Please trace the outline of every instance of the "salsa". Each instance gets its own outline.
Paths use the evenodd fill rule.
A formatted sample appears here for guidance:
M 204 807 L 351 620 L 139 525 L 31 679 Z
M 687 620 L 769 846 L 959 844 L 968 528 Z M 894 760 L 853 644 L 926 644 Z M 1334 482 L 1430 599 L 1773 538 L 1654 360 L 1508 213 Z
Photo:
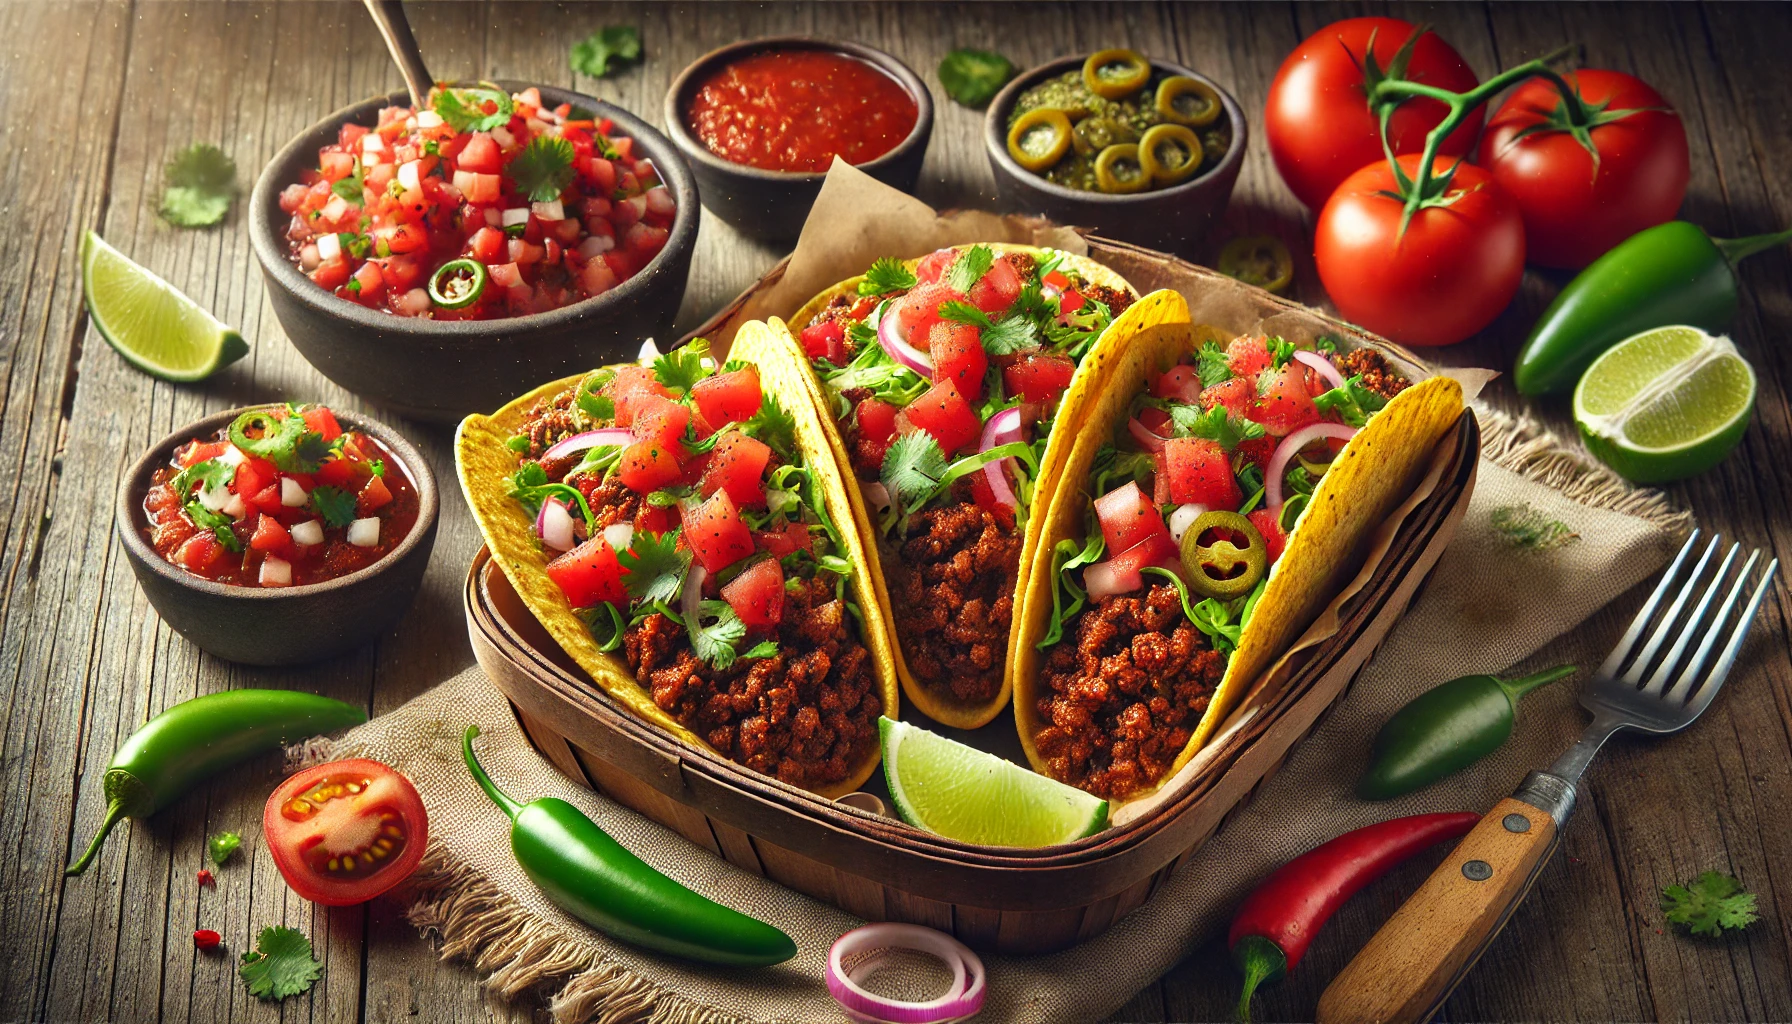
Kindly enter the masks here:
M 426 109 L 383 107 L 375 128 L 345 123 L 336 141 L 319 148 L 318 166 L 281 192 L 280 207 L 292 217 L 287 232 L 289 256 L 314 282 L 344 299 L 399 315 L 449 320 L 488 319 L 547 311 L 602 294 L 640 272 L 666 244 L 677 205 L 650 160 L 636 154 L 633 138 L 615 133 L 613 123 L 566 104 L 548 108 L 535 87 L 514 94 L 486 86 L 436 88 Z
M 195 438 L 176 448 L 170 463 L 156 471 L 142 503 L 147 520 L 144 535 L 161 557 L 192 574 L 218 583 L 248 587 L 287 587 L 321 583 L 370 566 L 398 547 L 417 521 L 419 497 L 401 462 L 378 440 L 362 432 L 343 429 L 325 406 L 287 406 L 248 410 L 212 438 Z
M 710 152 L 731 162 L 769 170 L 804 172 L 826 172 L 836 154 L 854 165 L 869 162 L 891 151 L 911 133 L 918 119 L 918 104 L 900 84 L 870 63 L 836 52 L 811 48 L 761 52 L 727 64 L 701 83 L 688 112 L 688 127 Z

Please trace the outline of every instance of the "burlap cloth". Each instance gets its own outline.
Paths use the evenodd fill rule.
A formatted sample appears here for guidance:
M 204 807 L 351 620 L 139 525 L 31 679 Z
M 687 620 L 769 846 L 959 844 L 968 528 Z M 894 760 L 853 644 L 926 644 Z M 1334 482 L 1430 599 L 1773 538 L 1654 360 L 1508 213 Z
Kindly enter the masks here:
M 475 667 L 334 742 L 311 745 L 301 760 L 365 755 L 389 763 L 414 780 L 431 814 L 431 850 L 412 893 L 411 920 L 439 938 L 442 955 L 468 962 L 505 996 L 545 997 L 557 1022 L 842 1021 L 822 982 L 827 949 L 858 919 L 734 867 L 674 833 L 568 780 L 529 746 L 500 694 Z M 1615 635 L 1610 620 L 1576 626 L 1661 567 L 1688 523 L 1657 494 L 1632 490 L 1547 438 L 1483 411 L 1484 451 L 1472 505 L 1426 587 L 1345 695 L 1253 799 L 1143 906 L 1082 947 L 1037 958 L 989 957 L 989 997 L 978 1021 L 1090 1021 L 1110 1013 L 1216 931 L 1247 888 L 1276 864 L 1346 830 L 1392 816 L 1435 810 L 1485 809 L 1514 788 L 1527 770 L 1552 761 L 1585 724 L 1570 680 L 1528 697 L 1513 741 L 1475 769 L 1390 804 L 1366 804 L 1349 793 L 1373 733 L 1392 711 L 1434 683 L 1463 674 L 1563 663 L 1596 664 Z M 460 760 L 460 733 L 474 721 L 485 731 L 477 749 L 497 783 L 521 801 L 551 795 L 571 801 L 647 861 L 696 890 L 787 930 L 800 948 L 796 959 L 769 970 L 707 968 L 652 955 L 609 940 L 551 906 L 512 860 L 505 816 L 476 788 Z M 1518 547 L 1493 524 L 1495 511 L 1527 506 L 1576 535 L 1544 550 Z M 926 987 L 929 966 L 919 963 L 878 981 L 891 991 Z

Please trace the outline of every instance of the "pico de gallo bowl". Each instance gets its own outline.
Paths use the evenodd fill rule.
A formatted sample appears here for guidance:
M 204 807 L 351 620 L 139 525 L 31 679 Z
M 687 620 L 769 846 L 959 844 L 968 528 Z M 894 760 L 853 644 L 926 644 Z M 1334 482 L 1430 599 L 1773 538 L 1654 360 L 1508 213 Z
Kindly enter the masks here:
M 434 482 L 422 457 L 398 435 L 377 423 L 322 406 L 268 405 L 219 413 L 165 438 L 139 461 L 119 501 L 118 530 L 144 590 L 165 621 L 203 648 L 223 658 L 255 664 L 287 664 L 327 657 L 388 629 L 416 591 L 433 542 L 438 504 Z
M 496 405 L 546 379 L 633 357 L 646 337 L 667 337 L 683 297 L 701 214 L 696 186 L 685 159 L 658 130 L 621 108 L 576 92 L 501 81 L 485 92 L 456 92 L 448 106 L 511 108 L 506 122 L 487 130 L 470 121 L 453 156 L 424 152 L 425 132 L 441 133 L 457 122 L 394 113 L 412 108 L 405 92 L 372 98 L 330 114 L 290 141 L 262 171 L 249 206 L 251 238 L 279 324 L 304 356 L 329 379 L 382 407 L 413 418 L 445 423 Z M 626 203 L 609 191 L 607 214 L 595 200 L 605 172 L 605 160 L 622 186 L 637 162 L 657 175 L 657 184 L 636 174 Z M 540 182 L 542 150 L 552 147 L 549 186 L 568 174 L 561 141 L 573 149 L 570 175 L 559 195 L 537 200 L 526 191 Z M 490 167 L 480 133 L 498 143 L 497 198 L 492 203 L 464 201 L 488 196 L 492 172 L 458 166 L 470 146 L 473 166 Z M 306 245 L 320 245 L 342 261 L 324 272 L 324 287 L 307 272 Z M 425 201 L 415 220 L 403 220 L 396 189 Z M 656 188 L 672 201 L 670 220 L 645 208 Z M 436 272 L 441 301 L 420 312 Z M 313 234 L 294 238 L 298 210 Z M 569 134 L 590 136 L 588 159 Z M 319 251 L 313 273 L 324 268 L 328 251 Z M 497 210 L 497 226 L 486 222 L 488 208 Z M 616 140 L 628 138 L 626 163 Z M 595 129 L 608 122 L 607 145 Z M 367 186 L 385 180 L 385 194 Z M 505 210 L 515 222 L 505 234 Z M 405 189 L 414 173 L 419 189 Z

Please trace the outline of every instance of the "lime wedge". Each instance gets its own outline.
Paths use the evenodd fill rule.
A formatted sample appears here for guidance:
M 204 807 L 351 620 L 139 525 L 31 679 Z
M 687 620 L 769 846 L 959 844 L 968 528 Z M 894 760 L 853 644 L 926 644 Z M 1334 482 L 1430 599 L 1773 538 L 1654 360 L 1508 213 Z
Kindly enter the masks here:
M 200 380 L 248 353 L 248 346 L 239 333 L 217 319 L 163 279 L 119 253 L 91 230 L 83 238 L 81 253 L 85 299 L 92 322 L 108 343 L 126 360 L 151 375 L 166 380 L 184 382 Z
M 1709 469 L 1729 454 L 1739 441 L 1751 417 L 1756 391 L 1756 375 L 1728 337 L 1710 335 L 1690 325 L 1656 328 L 1631 337 L 1603 353 L 1586 371 L 1573 394 L 1573 414 L 1589 450 L 1626 478 L 1643 484 L 1678 480 Z
M 1039 847 L 1072 841 L 1106 828 L 1108 802 L 1000 758 L 908 724 L 880 717 L 879 728 L 886 779 L 899 815 L 909 824 L 960 841 L 996 846 Z

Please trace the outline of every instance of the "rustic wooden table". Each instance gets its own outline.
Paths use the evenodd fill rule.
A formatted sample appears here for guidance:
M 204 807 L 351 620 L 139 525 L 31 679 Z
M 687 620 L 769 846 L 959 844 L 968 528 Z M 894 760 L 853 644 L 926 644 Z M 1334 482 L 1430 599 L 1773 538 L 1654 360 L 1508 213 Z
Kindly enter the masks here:
M 235 157 L 245 187 L 285 140 L 334 108 L 401 85 L 360 5 L 114 2 L 0 4 L 0 220 L 0 722 L 4 722 L 0 832 L 0 1021 L 529 1019 L 534 1007 L 485 997 L 471 972 L 442 964 L 390 903 L 328 911 L 293 896 L 253 837 L 278 766 L 269 759 L 119 832 L 84 878 L 64 881 L 60 868 L 102 815 L 101 770 L 119 741 L 152 714 L 189 697 L 249 684 L 315 690 L 386 712 L 470 663 L 458 588 L 478 539 L 451 483 L 428 582 L 399 630 L 366 651 L 298 671 L 257 671 L 212 660 L 160 624 L 139 592 L 112 533 L 111 507 L 125 468 L 153 439 L 218 408 L 282 398 L 359 405 L 312 370 L 286 342 L 265 301 L 239 203 L 219 230 L 174 231 L 154 214 L 165 158 L 194 141 L 216 142 Z M 1448 1019 L 1792 1020 L 1792 666 L 1783 582 L 1744 664 L 1713 712 L 1691 734 L 1648 746 L 1619 743 L 1600 760 L 1565 846 L 1500 940 L 1444 1010 Z M 410 14 L 433 69 L 446 76 L 526 79 L 596 91 L 656 122 L 670 77 L 702 51 L 739 38 L 798 31 L 866 42 L 894 52 L 926 76 L 951 45 L 996 46 L 1023 67 L 1098 43 L 1132 45 L 1202 69 L 1229 87 L 1254 118 L 1276 65 L 1301 37 L 1337 17 L 1383 9 L 1375 6 L 668 5 L 414 4 Z M 1590 65 L 1635 71 L 1657 86 L 1684 117 L 1694 162 L 1685 215 L 1721 235 L 1745 235 L 1792 223 L 1792 119 L 1784 97 L 1792 15 L 1786 6 L 1464 6 L 1394 6 L 1392 13 L 1435 25 L 1482 74 L 1578 40 Z M 1760 408 L 1740 451 L 1718 470 L 1673 489 L 1709 527 L 1792 556 L 1791 409 L 1792 260 L 1783 249 L 1748 262 L 1736 339 L 1761 374 Z M 252 340 L 252 355 L 201 386 L 169 386 L 130 369 L 90 328 L 82 311 L 77 244 L 88 227 L 181 287 Z M 270 923 L 294 924 L 314 936 L 327 970 L 312 994 L 277 1007 L 248 997 L 228 957 L 196 954 L 189 932 L 215 927 L 233 949 Z M 1345 909 L 1294 978 L 1261 998 L 1263 1019 L 1307 1018 L 1324 983 L 1429 868 L 1418 864 L 1374 886 Z M 1656 892 L 1709 867 L 1737 874 L 1760 894 L 1761 924 L 1728 941 L 1695 941 L 1663 929 Z M 1117 1020 L 1219 1020 L 1229 1015 L 1236 980 L 1216 939 L 1126 1005 Z M 920 194 L 941 207 L 991 200 L 979 116 L 936 96 L 938 117 Z M 779 256 L 706 217 L 680 323 L 691 326 L 756 277 Z M 1309 219 L 1276 177 L 1254 119 L 1249 157 L 1221 233 L 1275 232 L 1299 255 L 1309 251 Z M 597 26 L 639 23 L 649 56 L 645 66 L 597 84 L 568 71 L 567 47 Z M 1532 274 L 1515 304 L 1479 338 L 1438 355 L 1447 362 L 1502 367 L 1560 279 Z M 248 856 L 220 871 L 215 891 L 195 885 L 207 835 L 227 828 L 252 836 Z M 439 480 L 452 481 L 448 432 L 395 421 L 430 454 Z M 1309 256 L 1297 255 L 1299 295 L 1323 303 Z M 1495 384 L 1488 400 L 1509 411 L 1523 408 L 1508 385 Z M 1529 410 L 1564 429 L 1559 406 Z

